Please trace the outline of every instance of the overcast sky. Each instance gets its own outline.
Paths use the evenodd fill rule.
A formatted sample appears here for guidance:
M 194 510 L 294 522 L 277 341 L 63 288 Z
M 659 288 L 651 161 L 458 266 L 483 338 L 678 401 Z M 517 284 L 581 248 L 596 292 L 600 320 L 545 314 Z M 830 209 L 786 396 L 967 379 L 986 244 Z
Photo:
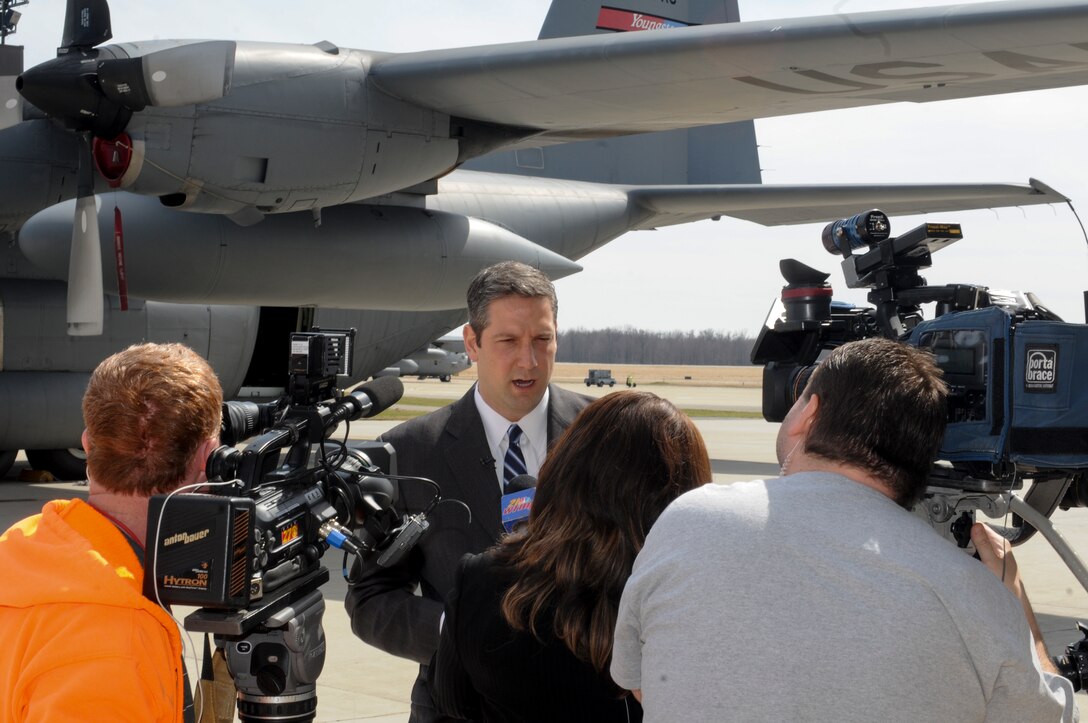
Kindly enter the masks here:
M 1080 88 L 924 104 L 900 104 L 755 121 L 765 183 L 1025 182 L 1034 176 L 1071 198 L 1078 211 L 1088 214 L 1088 88 Z M 777 260 L 789 256 L 831 273 L 837 297 L 862 302 L 865 294 L 845 289 L 838 260 L 822 250 L 819 238 L 823 224 L 772 228 L 726 218 L 655 231 L 630 233 L 581 260 L 584 272 L 558 282 L 561 327 L 635 326 L 640 328 L 756 332 L 781 286 Z M 111 1 L 114 41 L 160 38 L 221 38 L 311 43 L 326 39 L 344 47 L 399 51 L 535 39 L 548 7 L 548 0 L 305 0 L 250 0 L 167 2 L 140 0 Z M 892 217 L 893 233 L 906 231 L 925 220 L 961 222 L 965 239 L 936 255 L 934 266 L 924 274 L 931 284 L 959 282 L 1035 292 L 1068 321 L 1084 322 L 1083 290 L 1088 287 L 1088 243 L 1068 206 L 936 214 L 932 217 Z M 743 20 L 885 9 L 942 3 L 880 0 L 740 0 Z M 63 27 L 64 0 L 31 0 L 11 41 L 25 45 L 28 66 L 53 56 Z

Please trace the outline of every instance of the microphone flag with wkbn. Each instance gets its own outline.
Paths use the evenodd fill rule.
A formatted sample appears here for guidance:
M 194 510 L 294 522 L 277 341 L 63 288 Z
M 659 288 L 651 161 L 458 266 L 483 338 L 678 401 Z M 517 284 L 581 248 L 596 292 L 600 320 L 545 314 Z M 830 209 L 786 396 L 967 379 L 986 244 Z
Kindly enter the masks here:
M 502 496 L 500 505 L 501 513 L 501 520 L 505 531 L 509 533 L 527 524 L 535 492 L 536 478 L 530 475 L 522 474 L 511 479 L 507 486 L 510 491 Z

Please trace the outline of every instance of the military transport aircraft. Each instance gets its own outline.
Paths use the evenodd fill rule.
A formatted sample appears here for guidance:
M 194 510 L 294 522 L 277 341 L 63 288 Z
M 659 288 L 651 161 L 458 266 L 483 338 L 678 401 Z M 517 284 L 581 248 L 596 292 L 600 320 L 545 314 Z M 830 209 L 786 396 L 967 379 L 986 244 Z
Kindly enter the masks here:
M 156 40 L 114 44 L 106 0 L 69 0 L 57 58 L 24 71 L 18 46 L 0 45 L 0 229 L 15 241 L 1 248 L 0 464 L 23 448 L 36 464 L 63 473 L 80 434 L 79 400 L 89 372 L 107 354 L 137 340 L 184 341 L 211 359 L 229 395 L 283 383 L 288 331 L 317 327 L 357 327 L 356 379 L 366 378 L 464 320 L 463 289 L 476 270 L 499 259 L 523 259 L 557 278 L 578 271 L 576 260 L 627 232 L 727 215 L 768 225 L 822 221 L 876 205 L 894 214 L 1059 202 L 1065 198 L 1036 180 L 1023 185 L 935 185 L 762 186 L 751 119 L 903 101 L 922 102 L 1085 84 L 1088 79 L 1088 6 L 1082 2 L 1033 0 L 739 23 L 736 0 L 554 0 L 538 41 L 405 53 L 353 50 L 322 41 L 307 45 L 219 40 Z
M 445 349 L 437 342 L 412 353 L 390 366 L 375 373 L 374 377 L 388 376 L 407 377 L 416 377 L 420 380 L 436 378 L 443 382 L 450 382 L 453 376 L 471 367 L 471 361 L 465 352 Z

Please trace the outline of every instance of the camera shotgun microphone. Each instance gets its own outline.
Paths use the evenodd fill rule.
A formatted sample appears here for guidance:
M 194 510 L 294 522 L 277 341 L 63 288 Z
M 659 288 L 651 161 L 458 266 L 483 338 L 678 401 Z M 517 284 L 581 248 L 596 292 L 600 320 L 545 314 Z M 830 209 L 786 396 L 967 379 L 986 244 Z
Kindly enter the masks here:
M 527 524 L 535 494 L 536 478 L 526 473 L 512 478 L 506 487 L 508 492 L 502 496 L 500 505 L 501 513 L 501 521 L 506 532 L 513 532 Z
M 373 417 L 391 407 L 401 399 L 404 390 L 402 381 L 396 377 L 380 377 L 360 386 L 349 394 L 336 400 L 337 405 L 331 416 L 330 423 Z
M 362 385 L 349 395 L 359 401 L 362 407 L 361 417 L 368 418 L 375 416 L 396 404 L 403 397 L 404 389 L 402 381 L 396 377 L 379 377 Z

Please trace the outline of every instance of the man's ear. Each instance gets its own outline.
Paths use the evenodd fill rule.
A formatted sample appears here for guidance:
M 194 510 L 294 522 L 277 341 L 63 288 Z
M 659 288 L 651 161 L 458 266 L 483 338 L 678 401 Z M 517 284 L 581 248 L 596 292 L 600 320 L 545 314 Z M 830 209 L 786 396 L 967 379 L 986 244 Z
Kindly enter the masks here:
M 462 330 L 465 349 L 471 361 L 478 362 L 478 340 L 471 324 L 465 324 Z
M 81 444 L 83 449 L 86 454 L 90 449 L 90 445 L 88 431 L 84 429 L 81 436 Z
M 204 479 L 204 472 L 207 460 L 211 453 L 220 446 L 220 441 L 217 436 L 206 440 L 198 447 L 190 463 L 188 479 L 191 481 Z
M 808 400 L 802 408 L 797 420 L 798 430 L 806 436 L 808 435 L 819 411 L 819 396 L 812 394 L 808 396 Z

